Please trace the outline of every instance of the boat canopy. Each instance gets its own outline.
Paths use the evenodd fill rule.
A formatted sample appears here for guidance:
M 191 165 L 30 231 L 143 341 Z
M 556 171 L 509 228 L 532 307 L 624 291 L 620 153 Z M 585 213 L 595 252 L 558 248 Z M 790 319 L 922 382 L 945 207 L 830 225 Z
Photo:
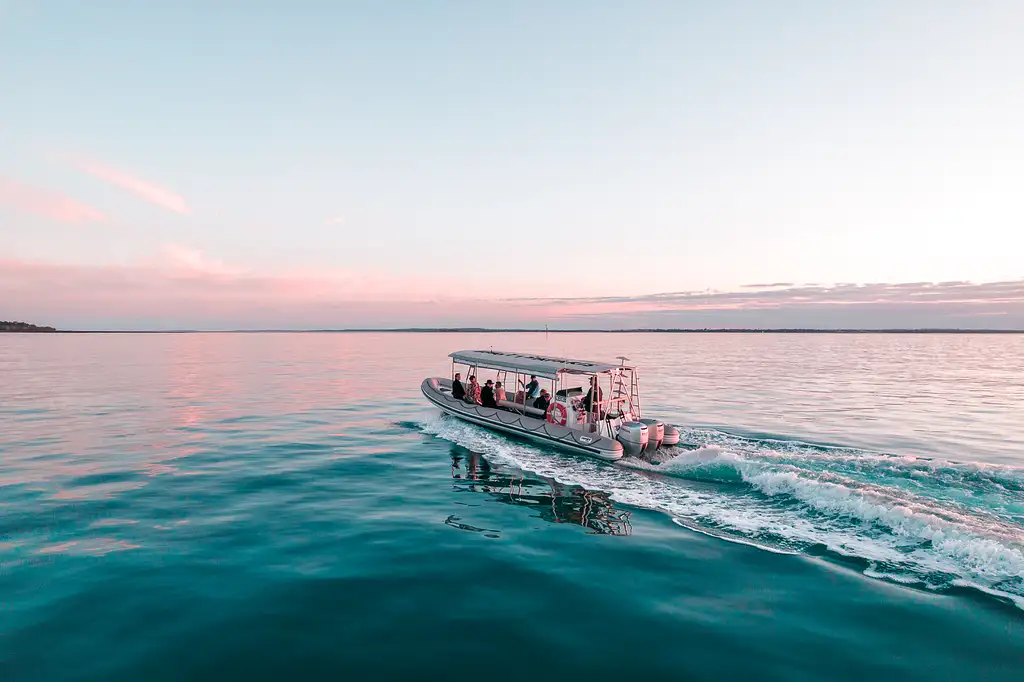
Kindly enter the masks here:
M 606 373 L 623 368 L 621 365 L 527 354 L 486 350 L 461 350 L 449 354 L 454 362 L 474 367 L 511 371 L 554 379 L 559 373 L 580 374 L 588 375 Z

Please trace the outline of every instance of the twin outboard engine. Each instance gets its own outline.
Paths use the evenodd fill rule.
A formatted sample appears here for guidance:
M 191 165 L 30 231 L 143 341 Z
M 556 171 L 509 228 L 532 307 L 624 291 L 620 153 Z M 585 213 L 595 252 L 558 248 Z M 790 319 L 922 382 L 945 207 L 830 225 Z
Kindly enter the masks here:
M 656 419 L 645 418 L 638 421 L 625 422 L 619 427 L 617 439 L 623 446 L 624 452 L 628 456 L 637 456 L 648 451 L 653 451 L 663 446 L 667 447 L 679 445 L 680 433 L 676 427 L 668 425 Z
M 648 449 L 653 450 L 660 448 L 664 440 L 665 432 L 665 424 L 657 419 L 645 418 L 639 421 L 648 426 Z
M 617 439 L 622 445 L 626 455 L 635 457 L 641 454 L 647 449 L 649 442 L 649 429 L 646 424 L 639 422 L 626 422 L 621 424 L 618 430 Z

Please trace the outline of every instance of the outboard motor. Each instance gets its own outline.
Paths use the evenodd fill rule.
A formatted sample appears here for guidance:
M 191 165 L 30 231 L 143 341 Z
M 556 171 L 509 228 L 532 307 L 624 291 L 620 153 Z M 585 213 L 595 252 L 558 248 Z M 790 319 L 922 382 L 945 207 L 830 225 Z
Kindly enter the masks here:
M 647 449 L 649 437 L 649 433 L 647 425 L 640 422 L 627 422 L 620 425 L 616 439 L 622 444 L 625 455 L 635 457 L 641 454 Z
M 665 424 L 657 419 L 649 418 L 639 420 L 648 427 L 648 450 L 654 450 L 661 447 L 665 433 Z
M 670 446 L 677 446 L 680 440 L 680 435 L 679 431 L 676 427 L 669 425 L 664 425 L 664 434 L 663 445 L 667 447 Z

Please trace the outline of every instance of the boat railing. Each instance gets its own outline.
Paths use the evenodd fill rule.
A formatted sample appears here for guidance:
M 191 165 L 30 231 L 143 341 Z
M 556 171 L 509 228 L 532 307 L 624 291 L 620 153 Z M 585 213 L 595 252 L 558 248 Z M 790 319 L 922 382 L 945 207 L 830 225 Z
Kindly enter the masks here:
M 594 403 L 596 405 L 610 405 L 614 403 L 627 402 L 631 399 L 625 395 L 620 397 L 614 397 L 607 400 L 600 400 Z

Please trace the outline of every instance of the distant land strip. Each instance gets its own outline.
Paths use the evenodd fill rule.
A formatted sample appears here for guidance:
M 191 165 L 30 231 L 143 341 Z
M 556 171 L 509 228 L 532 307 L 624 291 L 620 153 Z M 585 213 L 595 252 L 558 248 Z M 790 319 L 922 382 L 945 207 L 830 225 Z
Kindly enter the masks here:
M 218 333 L 246 334 L 273 333 L 548 333 L 571 334 L 603 333 L 612 334 L 635 333 L 725 334 L 753 334 L 757 333 L 778 334 L 1023 334 L 1024 329 L 968 329 L 946 328 L 832 329 L 798 328 L 639 328 L 617 329 L 569 329 L 460 327 L 366 328 L 216 330 L 185 329 L 177 330 L 62 330 L 51 327 L 41 327 L 25 323 L 0 322 L 0 332 L 46 332 L 68 334 L 195 334 Z
M 57 330 L 52 327 L 38 326 L 24 322 L 8 321 L 0 321 L 0 332 L 56 332 Z

